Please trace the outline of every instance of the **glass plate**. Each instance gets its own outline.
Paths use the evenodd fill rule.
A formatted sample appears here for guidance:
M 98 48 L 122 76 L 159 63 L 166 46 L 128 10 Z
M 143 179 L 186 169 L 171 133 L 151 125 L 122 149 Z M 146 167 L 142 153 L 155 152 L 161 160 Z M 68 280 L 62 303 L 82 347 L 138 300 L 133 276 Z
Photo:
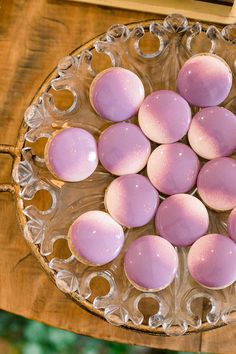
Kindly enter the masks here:
M 163 89 L 176 89 L 176 77 L 181 66 L 192 55 L 201 52 L 216 53 L 226 60 L 232 70 L 235 80 L 236 66 L 236 25 L 230 25 L 224 28 L 192 22 L 180 15 L 171 15 L 162 20 L 149 21 L 127 25 L 114 25 L 106 33 L 87 43 L 59 62 L 58 66 L 46 80 L 26 111 L 18 142 L 21 152 L 15 161 L 13 175 L 16 184 L 18 213 L 25 237 L 35 255 L 59 288 L 79 304 L 91 312 L 104 318 L 112 324 L 156 334 L 179 335 L 218 327 L 235 320 L 236 292 L 235 284 L 223 290 L 209 290 L 197 285 L 189 275 L 186 264 L 187 248 L 177 248 L 180 266 L 174 282 L 167 288 L 159 292 L 141 292 L 134 288 L 126 279 L 123 269 L 123 259 L 125 251 L 130 242 L 141 235 L 154 233 L 153 221 L 141 228 L 125 229 L 126 240 L 122 252 L 113 262 L 101 267 L 86 266 L 79 262 L 70 254 L 67 244 L 67 234 L 69 226 L 80 214 L 93 209 L 104 209 L 103 199 L 105 190 L 114 177 L 105 171 L 100 164 L 89 179 L 76 183 L 66 183 L 55 179 L 46 168 L 42 153 L 45 140 L 57 129 L 72 126 L 85 128 L 97 137 L 110 124 L 99 118 L 90 106 L 88 94 L 90 84 L 96 74 L 101 70 L 110 66 L 120 66 L 130 69 L 141 77 L 147 95 L 154 90 Z M 209 210 L 210 218 L 210 232 L 226 233 L 227 213 L 217 213 Z M 236 114 L 236 81 L 234 80 L 233 88 L 224 105 Z M 130 120 L 136 122 L 137 116 Z M 197 196 L 196 188 L 192 193 Z M 193 107 L 193 114 L 197 110 Z

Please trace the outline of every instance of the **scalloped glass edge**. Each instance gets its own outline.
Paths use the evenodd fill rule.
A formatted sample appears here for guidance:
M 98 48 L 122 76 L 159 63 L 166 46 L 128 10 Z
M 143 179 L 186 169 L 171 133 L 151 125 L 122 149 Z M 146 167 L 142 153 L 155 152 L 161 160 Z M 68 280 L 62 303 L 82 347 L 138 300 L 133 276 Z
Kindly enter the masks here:
M 74 217 L 92 207 L 103 208 L 103 194 L 93 190 L 94 186 L 103 190 L 112 177 L 100 167 L 95 172 L 88 180 L 82 182 L 76 187 L 79 191 L 86 190 L 85 196 L 75 196 L 75 187 L 55 180 L 45 168 L 44 159 L 34 154 L 31 148 L 25 146 L 25 142 L 33 143 L 43 137 L 48 138 L 54 130 L 71 125 L 84 127 L 96 135 L 100 133 L 104 123 L 92 112 L 88 112 L 93 118 L 79 121 L 78 116 L 84 117 L 88 111 L 88 98 L 86 93 L 89 85 L 95 74 L 92 64 L 93 50 L 109 56 L 112 66 L 125 66 L 136 72 L 142 77 L 147 91 L 152 91 L 155 87 L 151 78 L 155 71 L 155 63 L 159 59 L 159 65 L 163 65 L 161 77 L 158 87 L 167 83 L 169 89 L 174 89 L 175 76 L 181 61 L 176 55 L 177 51 L 182 60 L 194 54 L 194 40 L 203 32 L 210 44 L 208 49 L 209 53 L 218 53 L 219 48 L 227 52 L 227 58 L 235 76 L 236 40 L 233 36 L 236 25 L 229 25 L 220 30 L 214 26 L 206 27 L 199 23 L 191 23 L 183 16 L 176 14 L 167 17 L 163 20 L 130 25 L 114 25 L 103 35 L 80 50 L 78 55 L 67 56 L 60 61 L 56 70 L 45 83 L 42 92 L 26 110 L 24 118 L 25 123 L 20 160 L 14 161 L 13 178 L 19 187 L 19 197 L 18 210 L 21 222 L 24 226 L 24 236 L 45 269 L 53 278 L 58 288 L 94 313 L 103 317 L 113 325 L 120 325 L 156 334 L 177 335 L 214 328 L 235 321 L 236 293 L 235 284 L 220 291 L 204 289 L 190 279 L 186 265 L 187 249 L 178 248 L 180 268 L 173 283 L 167 289 L 154 293 L 137 291 L 123 276 L 119 265 L 122 255 L 108 265 L 101 267 L 88 267 L 79 263 L 72 255 L 66 259 L 54 258 L 49 261 L 46 257 L 53 253 L 53 245 L 59 239 L 66 239 L 68 225 Z M 38 210 L 34 205 L 24 206 L 24 200 L 32 200 L 38 191 L 43 189 L 50 193 L 52 200 L 51 207 L 44 211 Z M 60 111 L 55 105 L 51 90 L 69 90 L 73 96 L 73 103 L 66 111 Z M 108 283 L 110 289 L 106 295 L 95 297 L 93 301 L 89 301 L 91 294 L 90 281 L 96 277 L 103 277 Z M 159 41 L 159 49 L 151 53 L 144 53 L 140 46 L 140 40 L 144 35 L 147 31 Z M 158 309 L 156 313 L 148 316 L 140 311 L 139 304 L 143 298 L 152 298 L 157 304 Z M 204 297 L 210 305 L 203 322 L 201 314 L 194 312 L 193 302 Z M 213 213 L 212 219 L 216 230 L 225 231 L 224 214 L 221 219 Z M 236 108 L 235 95 L 226 102 L 227 109 Z M 125 230 L 127 240 L 135 237 L 136 230 Z M 150 231 L 153 225 L 146 225 L 138 234 Z M 63 210 L 66 210 L 62 223 L 61 219 Z M 144 316 L 148 317 L 144 324 Z

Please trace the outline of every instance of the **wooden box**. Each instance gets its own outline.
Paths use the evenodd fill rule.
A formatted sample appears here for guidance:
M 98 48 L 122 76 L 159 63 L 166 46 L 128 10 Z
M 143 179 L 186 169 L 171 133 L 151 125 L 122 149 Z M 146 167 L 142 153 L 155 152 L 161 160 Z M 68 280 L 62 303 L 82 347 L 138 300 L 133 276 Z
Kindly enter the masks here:
M 116 7 L 124 9 L 134 10 L 153 13 L 166 15 L 174 13 L 180 13 L 185 16 L 189 18 L 216 23 L 229 24 L 236 24 L 236 0 L 166 0 L 72 0 L 80 2 L 95 4 L 105 6 Z

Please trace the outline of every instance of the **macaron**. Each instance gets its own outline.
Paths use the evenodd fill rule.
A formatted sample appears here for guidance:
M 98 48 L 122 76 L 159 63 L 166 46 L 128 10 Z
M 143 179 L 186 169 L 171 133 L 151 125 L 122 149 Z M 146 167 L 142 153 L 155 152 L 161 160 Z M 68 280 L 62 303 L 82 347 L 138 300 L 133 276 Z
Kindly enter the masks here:
M 122 227 L 117 222 L 113 220 L 111 216 L 105 212 L 97 210 L 89 211 L 79 216 L 70 227 L 68 235 L 68 244 L 72 253 L 80 262 L 94 266 L 103 265 L 112 261 L 118 256 L 122 248 L 124 241 L 124 233 Z
M 86 130 L 79 128 L 66 128 L 55 132 L 49 139 L 45 147 L 45 151 L 44 153 L 46 165 L 50 172 L 57 178 L 67 182 L 77 182 L 88 178 L 95 170 L 98 164 L 97 144 L 95 138 Z
M 179 140 L 187 133 L 191 120 L 191 110 L 187 101 L 174 91 L 166 90 L 161 90 L 159 91 L 155 91 L 145 98 L 139 110 L 138 117 L 140 127 L 146 136 L 153 141 L 160 144 L 172 143 Z
M 206 159 L 213 159 L 219 157 L 227 156 L 231 154 L 235 150 L 236 146 L 236 116 L 230 111 L 222 107 L 215 106 L 202 109 L 193 117 L 188 134 L 188 139 L 191 146 L 194 151 L 200 156 Z
M 229 238 L 220 234 L 208 234 L 199 239 L 192 245 L 188 254 L 187 262 L 189 271 L 194 280 L 205 287 L 215 289 L 221 289 L 230 285 L 236 281 L 236 243 Z
M 228 218 L 227 225 L 227 230 L 230 237 L 235 243 L 236 241 L 236 206 L 230 213 Z
M 128 175 L 121 176 L 112 181 L 106 190 L 104 202 L 107 210 L 114 219 L 120 224 L 129 228 L 142 226 L 148 223 L 155 215 L 159 202 L 159 195 L 156 189 L 152 185 L 148 179 L 142 175 L 136 174 L 130 174 Z
M 145 95 L 144 87 L 139 77 L 131 71 L 120 67 L 112 67 L 101 72 L 95 77 L 90 87 L 90 103 L 98 115 L 107 120 L 115 122 L 123 121 L 128 119 L 137 114 L 137 112 L 144 99 Z
M 178 255 L 174 248 L 167 240 L 155 235 L 148 235 L 140 237 L 130 244 L 126 252 L 124 260 L 124 268 L 126 276 L 133 286 L 142 291 L 158 291 L 163 289 L 170 285 L 174 279 L 178 269 Z
M 175 194 L 165 199 L 160 205 L 157 211 L 155 219 L 155 223 L 158 234 L 166 239 L 173 245 L 183 247 L 191 245 L 200 237 L 207 233 L 209 222 L 209 218 L 207 210 L 203 203 L 197 198 L 188 194 Z
M 145 136 L 139 127 L 134 124 L 123 122 L 112 125 L 103 131 L 98 142 L 98 151 L 99 159 L 105 169 L 115 175 L 121 175 L 137 173 L 144 168 L 151 152 L 151 145 L 149 141 Z
M 198 193 L 205 204 L 211 208 L 215 210 L 221 211 L 225 211 L 233 209 L 236 205 L 236 162 L 234 159 L 227 157 L 220 157 L 207 162 L 201 169 L 198 176 L 197 185 Z
M 164 144 L 157 147 L 150 155 L 147 166 L 147 173 L 148 177 L 157 190 L 165 194 L 169 195 L 188 192 L 194 187 L 200 167 L 199 159 L 192 149 L 186 145 L 181 143 L 174 143 L 172 144 Z
M 216 106 L 223 102 L 228 96 L 232 86 L 232 73 L 230 68 L 224 60 L 216 55 L 203 53 L 194 56 L 187 60 L 179 72 L 177 79 L 177 87 L 180 94 L 182 96 L 191 104 L 200 107 Z

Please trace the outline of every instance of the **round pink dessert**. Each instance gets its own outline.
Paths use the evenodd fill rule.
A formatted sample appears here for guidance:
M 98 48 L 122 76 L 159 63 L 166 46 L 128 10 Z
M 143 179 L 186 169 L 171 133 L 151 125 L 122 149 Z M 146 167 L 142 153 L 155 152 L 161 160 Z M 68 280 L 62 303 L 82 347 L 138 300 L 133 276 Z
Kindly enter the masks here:
M 195 280 L 196 281 L 203 286 L 208 288 L 219 289 L 224 288 L 232 284 L 236 279 L 236 244 L 228 237 L 218 234 L 208 234 L 197 240 L 191 247 L 188 256 L 188 266 L 190 273 Z
M 145 96 L 144 87 L 139 77 L 131 71 L 120 67 L 114 67 L 105 70 L 98 74 L 93 81 L 90 88 L 90 102 L 94 109 L 101 117 L 114 122 L 117 122 L 129 119 L 136 114 Z
M 235 242 L 236 242 L 236 208 L 234 208 L 231 212 L 228 219 L 227 226 L 228 233 L 231 239 Z
M 236 117 L 233 113 L 226 109 L 221 107 L 209 107 L 201 110 L 193 117 L 188 134 L 189 143 L 194 151 L 200 156 L 206 159 L 213 159 L 219 157 L 230 155 L 234 151 L 236 147 Z
M 227 63 L 221 58 L 213 54 L 199 54 L 188 59 L 179 72 L 177 80 L 177 87 L 179 92 L 190 104 L 202 107 L 216 106 L 223 102 L 230 92 L 232 84 L 232 73 Z
M 111 261 L 117 257 L 121 250 L 124 242 L 124 233 L 122 227 L 117 222 L 113 220 L 111 216 L 104 212 L 95 210 L 93 211 L 89 211 L 79 216 L 70 227 L 68 235 L 68 241 L 69 247 L 72 253 L 77 259 L 83 263 L 91 265 L 102 265 Z
M 138 116 L 140 126 L 145 135 L 151 140 L 158 143 L 172 143 L 179 140 L 187 133 L 191 119 L 191 110 L 187 101 L 174 91 L 164 90 L 154 92 L 146 97 L 140 108 Z
M 178 256 L 173 246 L 166 240 L 158 236 L 152 235 L 147 235 L 139 238 L 130 244 L 125 255 L 124 264 L 125 273 L 129 281 L 138 289 L 142 291 L 157 291 L 166 288 L 173 280 L 176 274 L 178 267 Z
M 184 193 L 192 189 L 195 184 L 199 170 L 200 164 L 197 156 L 187 145 L 180 143 L 174 143 L 172 144 L 166 144 L 158 146 L 150 155 L 147 166 L 147 173 L 150 180 L 155 187 L 162 193 L 169 195 L 180 193 Z
M 234 159 L 226 157 L 221 157 L 207 162 L 202 168 L 198 176 L 197 184 L 198 192 L 203 202 L 211 208 L 220 211 L 224 211 L 232 209 L 236 206 L 236 162 Z
M 207 233 L 209 222 L 209 218 L 207 210 L 203 203 L 195 197 L 188 194 L 177 194 L 169 197 L 160 204 L 156 214 L 155 221 L 157 232 L 175 246 L 188 246 L 194 243 L 200 237 Z
M 85 130 L 80 128 L 66 128 L 55 133 L 48 141 L 45 147 L 45 161 L 48 168 L 54 176 L 64 181 L 71 182 L 75 182 L 83 180 L 90 176 L 95 170 L 98 164 L 97 144 L 93 136 Z
M 146 177 L 136 174 L 132 174 L 126 175 L 117 178 L 109 185 L 105 194 L 105 204 L 108 211 L 115 220 L 126 227 L 138 227 L 147 224 L 155 215 L 159 202 L 159 194 Z
M 136 173 L 143 169 L 146 164 L 151 151 L 151 145 L 149 141 L 142 132 L 140 128 L 134 124 L 124 122 L 113 125 L 107 128 L 100 136 L 98 144 L 98 153 L 100 161 L 106 170 L 115 175 L 122 175 Z

